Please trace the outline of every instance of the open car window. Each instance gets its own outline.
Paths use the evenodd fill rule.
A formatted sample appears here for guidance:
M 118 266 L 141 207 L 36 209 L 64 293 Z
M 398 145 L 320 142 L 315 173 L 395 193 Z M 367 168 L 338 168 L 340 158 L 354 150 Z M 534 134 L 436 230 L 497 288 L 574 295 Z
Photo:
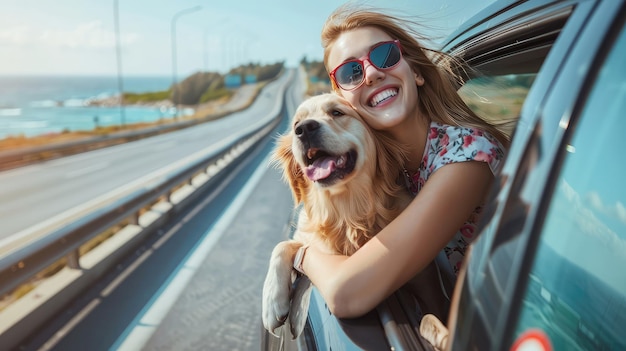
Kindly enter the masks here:
M 459 90 L 459 94 L 468 106 L 479 116 L 492 123 L 511 122 L 505 125 L 504 131 L 509 135 L 512 135 L 516 120 L 520 115 L 521 109 L 536 75 L 536 73 L 529 73 L 487 76 L 487 75 L 474 78 L 465 83 Z
M 460 73 L 466 82 L 459 90 L 459 94 L 472 110 L 481 117 L 497 124 L 507 122 L 504 131 L 511 136 L 521 112 L 524 103 L 539 71 L 572 12 L 574 7 L 570 5 L 558 5 L 553 7 L 518 15 L 505 20 L 501 24 L 447 49 L 453 54 L 462 58 L 468 69 L 461 69 Z

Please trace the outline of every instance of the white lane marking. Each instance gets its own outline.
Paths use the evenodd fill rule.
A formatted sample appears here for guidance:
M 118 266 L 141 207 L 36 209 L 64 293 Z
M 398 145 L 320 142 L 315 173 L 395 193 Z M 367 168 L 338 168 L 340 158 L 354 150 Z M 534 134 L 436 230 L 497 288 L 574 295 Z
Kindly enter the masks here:
M 160 289 L 161 293 L 147 309 L 142 313 L 138 319 L 130 325 L 110 350 L 127 351 L 141 350 L 151 337 L 186 287 L 196 272 L 202 265 L 207 256 L 224 233 L 229 228 L 248 198 L 259 182 L 267 169 L 269 154 L 250 178 L 224 213 L 210 230 L 203 234 L 204 238 L 194 251 L 187 259 L 176 274 L 164 288 Z
M 85 167 L 69 172 L 65 175 L 65 178 L 71 179 L 72 178 L 76 178 L 87 174 L 96 172 L 109 166 L 111 164 L 107 162 L 102 162 L 100 163 L 95 164 Z

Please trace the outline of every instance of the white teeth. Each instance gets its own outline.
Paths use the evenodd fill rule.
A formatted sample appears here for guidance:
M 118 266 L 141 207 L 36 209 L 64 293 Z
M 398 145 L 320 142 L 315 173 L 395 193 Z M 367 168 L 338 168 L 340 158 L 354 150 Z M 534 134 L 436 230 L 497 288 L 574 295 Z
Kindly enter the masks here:
M 373 107 L 377 106 L 378 104 L 387 99 L 396 95 L 397 95 L 397 90 L 393 89 L 387 89 L 375 95 L 372 99 L 370 104 Z
M 344 154 L 343 156 L 339 157 L 336 162 L 336 165 L 339 167 L 343 166 L 346 160 L 346 158 Z

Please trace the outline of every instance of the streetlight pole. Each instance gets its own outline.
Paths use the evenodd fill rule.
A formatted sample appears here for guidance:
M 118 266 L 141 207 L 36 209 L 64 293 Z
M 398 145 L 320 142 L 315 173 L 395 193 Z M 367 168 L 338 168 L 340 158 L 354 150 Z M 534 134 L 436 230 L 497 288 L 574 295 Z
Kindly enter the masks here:
M 184 15 L 199 11 L 202 7 L 198 5 L 194 7 L 182 10 L 178 12 L 172 17 L 171 24 L 172 57 L 172 99 L 176 100 L 177 71 L 177 63 L 176 34 L 176 23 L 179 18 Z M 173 100 L 175 107 L 175 117 L 178 117 L 178 104 Z
M 208 29 L 206 29 L 203 34 L 202 45 L 203 43 L 203 63 L 204 65 L 203 70 L 205 73 L 208 72 L 208 47 L 207 43 L 208 37 Z
M 121 120 L 121 125 L 124 126 L 125 124 L 124 91 L 123 90 L 122 65 L 121 50 L 121 45 L 119 23 L 119 7 L 118 0 L 114 0 L 114 19 L 115 25 L 116 47 L 117 71 L 117 76 L 119 95 L 119 104 Z

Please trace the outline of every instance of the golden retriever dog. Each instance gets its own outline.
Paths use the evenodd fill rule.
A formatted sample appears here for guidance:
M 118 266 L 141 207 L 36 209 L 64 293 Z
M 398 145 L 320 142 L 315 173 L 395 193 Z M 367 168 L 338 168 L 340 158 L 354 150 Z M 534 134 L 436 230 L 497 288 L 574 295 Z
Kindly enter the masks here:
M 290 131 L 278 138 L 272 157 L 273 164 L 283 169 L 283 177 L 290 186 L 296 207 L 301 206 L 298 215 L 297 226 L 292 239 L 280 242 L 272 252 L 263 290 L 262 315 L 264 327 L 274 335 L 277 328 L 289 321 L 291 336 L 295 338 L 302 332 L 307 318 L 310 289 L 310 281 L 304 277 L 292 292 L 292 285 L 296 276 L 292 268 L 294 255 L 301 246 L 316 243 L 320 244 L 330 252 L 351 255 L 396 217 L 410 202 L 411 198 L 404 186 L 397 182 L 404 160 L 404 151 L 386 135 L 372 130 L 346 101 L 336 94 L 328 93 L 306 99 L 296 110 Z

